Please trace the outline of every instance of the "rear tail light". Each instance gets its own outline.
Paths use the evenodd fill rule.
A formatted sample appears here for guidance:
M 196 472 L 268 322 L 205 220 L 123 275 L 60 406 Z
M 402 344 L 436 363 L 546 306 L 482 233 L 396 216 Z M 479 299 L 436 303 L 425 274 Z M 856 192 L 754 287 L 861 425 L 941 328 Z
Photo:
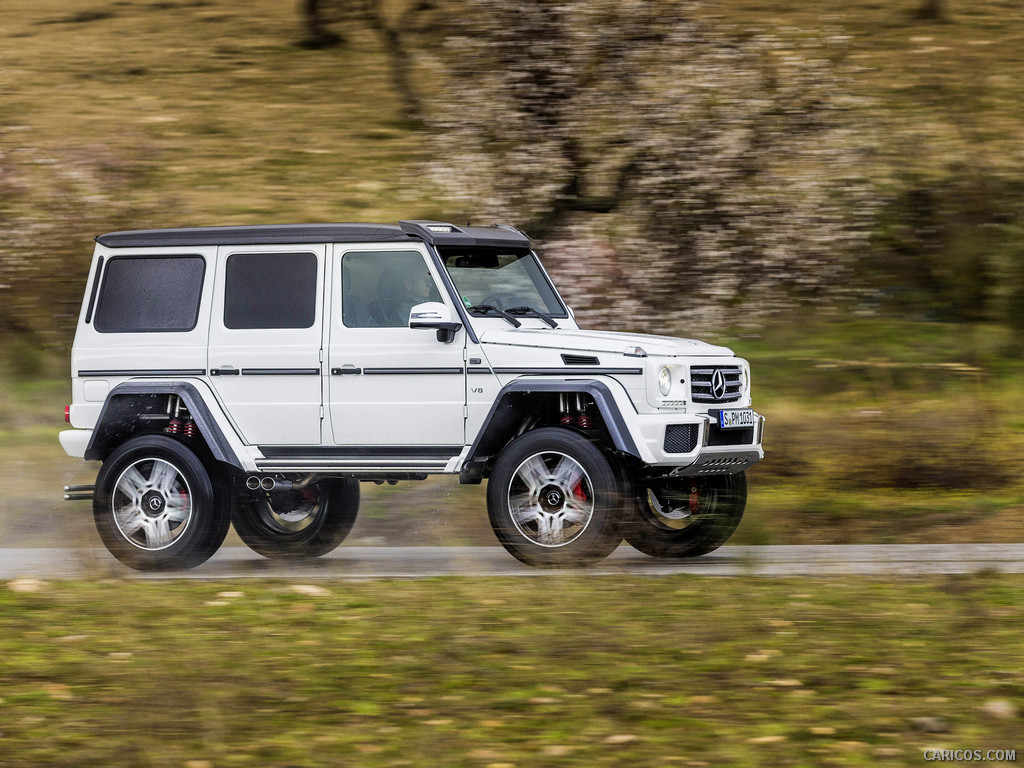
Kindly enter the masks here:
M 64 411 L 64 416 L 65 422 L 70 424 L 70 411 L 71 405 L 66 405 Z

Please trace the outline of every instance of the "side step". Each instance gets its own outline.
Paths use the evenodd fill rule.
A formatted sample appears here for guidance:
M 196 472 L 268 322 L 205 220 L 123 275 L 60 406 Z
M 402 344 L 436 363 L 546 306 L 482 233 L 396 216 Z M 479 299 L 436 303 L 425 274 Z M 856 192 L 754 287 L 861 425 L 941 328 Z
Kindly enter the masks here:
M 76 485 L 72 486 L 64 486 L 64 501 L 89 501 L 93 500 L 95 489 L 95 485 Z

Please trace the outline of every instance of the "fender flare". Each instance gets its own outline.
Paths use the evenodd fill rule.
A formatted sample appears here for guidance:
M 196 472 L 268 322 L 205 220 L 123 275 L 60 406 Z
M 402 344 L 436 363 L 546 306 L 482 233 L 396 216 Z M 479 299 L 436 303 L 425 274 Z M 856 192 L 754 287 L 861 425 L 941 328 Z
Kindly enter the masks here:
M 114 445 L 123 438 L 123 418 L 127 413 L 122 403 L 138 403 L 137 396 L 177 395 L 183 401 L 196 424 L 211 453 L 216 460 L 243 469 L 242 465 L 202 396 L 194 385 L 186 382 L 129 382 L 118 385 L 110 391 L 105 401 L 84 456 L 86 460 L 104 460 Z
M 641 454 L 611 391 L 606 382 L 592 379 L 539 378 L 519 378 L 505 385 L 498 394 L 465 459 L 466 465 L 482 456 L 491 456 L 505 444 L 499 439 L 513 426 L 512 422 L 518 415 L 510 403 L 510 396 L 514 393 L 584 393 L 590 395 L 598 408 L 616 450 L 640 458 Z

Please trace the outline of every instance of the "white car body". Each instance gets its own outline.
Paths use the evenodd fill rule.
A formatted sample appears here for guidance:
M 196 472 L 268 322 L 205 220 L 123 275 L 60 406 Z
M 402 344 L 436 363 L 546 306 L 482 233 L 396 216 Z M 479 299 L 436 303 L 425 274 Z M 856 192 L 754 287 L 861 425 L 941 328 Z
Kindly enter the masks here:
M 488 490 L 488 508 L 499 539 L 513 555 L 529 563 L 590 562 L 608 553 L 622 537 L 659 557 L 708 551 L 726 541 L 741 517 L 746 496 L 745 469 L 762 458 L 763 419 L 752 408 L 749 364 L 724 347 L 674 337 L 581 330 L 522 233 L 509 227 L 465 227 L 423 221 L 386 225 L 333 224 L 128 231 L 98 236 L 72 352 L 71 428 L 59 434 L 69 456 L 104 462 L 95 485 L 65 488 L 67 500 L 92 499 L 101 535 L 114 554 L 134 568 L 191 567 L 215 552 L 227 528 L 227 512 L 247 544 L 266 556 L 321 555 L 344 539 L 358 510 L 358 481 L 392 482 L 453 473 L 465 484 L 501 475 Z M 643 511 L 630 537 L 634 506 Z

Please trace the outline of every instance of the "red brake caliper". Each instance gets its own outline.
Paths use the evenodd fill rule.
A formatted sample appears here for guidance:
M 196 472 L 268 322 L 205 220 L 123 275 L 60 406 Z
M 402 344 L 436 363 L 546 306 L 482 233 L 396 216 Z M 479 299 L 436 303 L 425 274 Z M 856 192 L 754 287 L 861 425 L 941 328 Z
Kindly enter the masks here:
M 582 478 L 576 485 L 573 490 L 573 495 L 578 499 L 582 501 L 586 501 L 586 497 L 582 487 Z
M 695 485 L 690 487 L 689 504 L 689 509 L 691 514 L 695 514 L 699 511 L 700 501 L 699 488 Z

